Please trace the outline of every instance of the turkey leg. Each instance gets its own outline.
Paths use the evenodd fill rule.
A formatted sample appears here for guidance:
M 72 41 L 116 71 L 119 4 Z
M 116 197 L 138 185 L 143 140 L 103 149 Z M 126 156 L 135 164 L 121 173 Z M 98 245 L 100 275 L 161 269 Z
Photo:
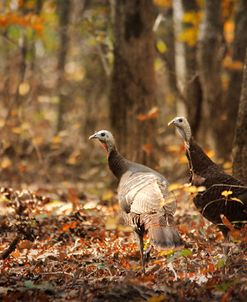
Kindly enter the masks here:
M 141 232 L 137 230 L 135 232 L 137 236 L 136 236 L 138 240 L 139 247 L 141 259 L 142 272 L 145 274 L 145 265 L 144 250 L 144 243 L 143 236 L 142 232 Z

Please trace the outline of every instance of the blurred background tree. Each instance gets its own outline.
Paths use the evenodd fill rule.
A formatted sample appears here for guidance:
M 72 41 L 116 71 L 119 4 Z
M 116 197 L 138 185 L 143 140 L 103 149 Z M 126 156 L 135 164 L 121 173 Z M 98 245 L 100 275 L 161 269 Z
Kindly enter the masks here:
M 239 106 L 237 118 L 237 124 L 235 130 L 234 144 L 233 151 L 233 172 L 234 176 L 241 180 L 243 183 L 247 183 L 247 164 L 246 166 L 247 158 L 247 139 L 246 141 L 247 133 L 247 51 L 246 49 L 245 59 L 245 63 L 243 75 L 242 86 Z
M 44 182 L 65 180 L 84 181 L 91 177 L 105 177 L 105 170 L 96 170 L 100 163 L 105 164 L 105 155 L 87 141 L 89 135 L 101 128 L 109 128 L 115 133 L 119 149 L 130 159 L 148 164 L 162 171 L 170 172 L 171 178 L 184 177 L 187 168 L 180 142 L 166 125 L 169 120 L 176 115 L 185 115 L 189 118 L 194 134 L 202 146 L 226 168 L 231 168 L 231 154 L 239 104 L 245 52 L 247 45 L 247 2 L 243 0 L 216 1 L 212 0 L 142 0 L 138 1 L 106 0 L 1 0 L 0 5 L 0 90 L 1 164 L 1 181 L 10 183 L 21 182 L 30 183 L 35 180 Z
M 114 18 L 114 60 L 110 96 L 110 114 L 111 124 L 118 140 L 118 144 L 122 153 L 136 161 L 151 165 L 155 162 L 155 151 L 154 149 L 156 137 L 155 133 L 157 128 L 157 102 L 155 93 L 156 88 L 154 68 L 155 48 L 153 27 L 156 15 L 156 11 L 152 0 L 145 1 L 133 0 L 122 0 L 113 2 Z

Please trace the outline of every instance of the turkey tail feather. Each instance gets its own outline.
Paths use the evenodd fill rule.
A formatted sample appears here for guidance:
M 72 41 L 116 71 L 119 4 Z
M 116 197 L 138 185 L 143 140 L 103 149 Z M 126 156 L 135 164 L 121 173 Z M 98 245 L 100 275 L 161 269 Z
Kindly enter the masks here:
M 152 242 L 156 245 L 162 247 L 174 247 L 183 245 L 183 242 L 178 232 L 174 227 L 174 226 L 168 224 L 168 220 L 167 217 L 158 215 L 156 214 L 152 214 L 154 215 L 144 215 L 146 216 L 143 220 L 146 229 Z
M 148 231 L 150 238 L 155 245 L 162 247 L 174 247 L 182 245 L 182 240 L 178 232 L 174 227 L 169 226 L 163 227 L 165 226 L 154 227 L 152 226 L 148 228 Z

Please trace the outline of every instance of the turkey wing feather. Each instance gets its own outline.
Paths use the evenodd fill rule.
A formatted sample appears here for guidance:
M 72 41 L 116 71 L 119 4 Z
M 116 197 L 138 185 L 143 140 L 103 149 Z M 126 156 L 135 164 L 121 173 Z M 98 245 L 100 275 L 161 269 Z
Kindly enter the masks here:
M 153 213 L 159 211 L 165 203 L 165 199 L 168 193 L 167 190 L 167 181 L 163 178 L 149 172 L 145 173 L 141 172 L 131 173 L 133 172 L 127 172 L 122 178 L 119 185 L 118 194 L 121 206 L 125 211 L 128 206 L 129 211 L 139 214 L 146 213 Z

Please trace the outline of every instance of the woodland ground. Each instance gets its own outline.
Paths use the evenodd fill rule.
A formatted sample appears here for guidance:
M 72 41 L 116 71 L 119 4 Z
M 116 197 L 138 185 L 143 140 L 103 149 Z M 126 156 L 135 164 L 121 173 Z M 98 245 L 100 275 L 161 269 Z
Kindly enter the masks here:
M 0 252 L 5 251 L 14 239 L 20 240 L 17 247 L 6 259 L 0 261 L 0 293 L 1 301 L 147 301 L 151 302 L 172 301 L 246 301 L 247 293 L 247 272 L 246 237 L 237 232 L 231 234 L 235 243 L 229 243 L 230 250 L 228 256 L 223 254 L 224 239 L 216 227 L 206 222 L 194 208 L 191 197 L 192 189 L 180 186 L 176 183 L 170 186 L 176 193 L 177 204 L 176 221 L 186 246 L 176 250 L 153 250 L 146 268 L 146 274 L 142 276 L 139 261 L 139 253 L 131 229 L 119 224 L 118 214 L 119 210 L 115 192 L 107 189 L 107 183 L 97 183 L 97 187 L 102 189 L 100 194 L 96 192 L 92 183 L 88 185 L 65 182 L 56 187 L 54 178 L 50 186 L 34 185 L 30 186 L 31 193 L 25 189 L 2 187 L 0 197 Z

